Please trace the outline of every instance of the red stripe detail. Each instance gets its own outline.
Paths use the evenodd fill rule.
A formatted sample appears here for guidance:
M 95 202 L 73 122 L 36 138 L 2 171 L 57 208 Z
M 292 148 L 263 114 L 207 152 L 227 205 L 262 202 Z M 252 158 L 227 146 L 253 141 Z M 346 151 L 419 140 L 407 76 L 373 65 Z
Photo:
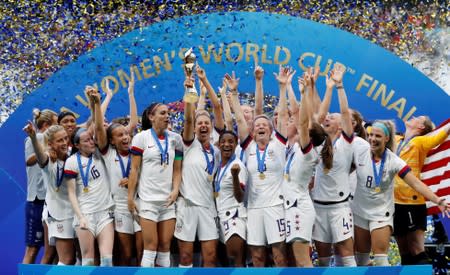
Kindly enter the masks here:
M 287 138 L 286 138 L 278 132 L 276 130 L 275 133 L 275 137 L 277 137 L 277 138 L 282 144 L 286 145 L 287 141 Z
M 398 176 L 401 178 L 404 178 L 405 177 L 407 173 L 411 171 L 411 168 L 407 165 L 405 166 L 398 172 Z
M 141 154 L 145 151 L 144 150 L 138 147 L 133 146 L 132 145 L 131 150 L 137 152 Z
M 310 141 L 308 145 L 304 148 L 301 148 L 302 151 L 305 156 L 307 154 L 312 150 L 313 146 L 312 142 Z
M 447 165 L 450 161 L 450 156 L 443 158 L 427 164 L 423 166 L 421 173 L 425 172 L 436 169 L 441 168 L 447 166 Z
M 424 179 L 422 181 L 429 186 L 440 184 L 440 182 L 446 179 L 449 179 L 450 177 L 450 170 L 448 170 L 443 173 L 443 174 L 435 176 L 430 178 Z
M 191 143 L 193 143 L 195 138 L 189 141 L 183 139 L 183 142 L 185 146 L 189 147 L 189 146 L 193 144 Z
M 342 135 L 344 138 L 348 143 L 352 143 L 354 137 L 353 133 L 351 136 L 349 136 L 343 131 L 342 130 Z
M 449 118 L 443 122 L 437 127 L 436 127 L 434 131 L 435 131 L 443 127 L 447 124 L 450 123 L 450 118 Z
M 74 176 L 78 175 L 78 173 L 74 171 L 68 170 L 64 170 L 64 174 L 72 175 L 76 175 Z
M 248 135 L 246 139 L 241 143 L 241 146 L 242 150 L 246 150 L 248 146 L 251 142 L 253 139 L 251 135 Z
M 244 183 L 240 183 L 240 186 L 243 191 L 245 191 L 245 189 L 246 185 Z
M 427 213 L 428 215 L 432 215 L 441 213 L 440 209 L 436 206 L 433 206 L 427 209 Z
M 448 150 L 450 149 L 450 139 L 447 139 L 441 144 L 437 147 L 431 150 L 427 153 L 427 157 L 431 156 L 435 154 L 443 151 Z
M 445 187 L 447 188 L 440 189 L 436 192 L 435 193 L 436 195 L 440 197 L 444 197 L 448 195 L 449 193 L 450 195 L 450 187 Z

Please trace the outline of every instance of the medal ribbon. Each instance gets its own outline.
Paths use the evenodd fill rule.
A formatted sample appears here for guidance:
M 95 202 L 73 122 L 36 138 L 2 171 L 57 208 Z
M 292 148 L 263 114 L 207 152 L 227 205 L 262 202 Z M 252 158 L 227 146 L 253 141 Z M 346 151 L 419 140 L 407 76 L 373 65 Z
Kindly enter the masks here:
M 216 181 L 215 188 L 215 192 L 219 192 L 220 190 L 220 186 L 224 176 L 230 164 L 235 160 L 236 156 L 234 153 L 233 155 L 228 161 L 226 165 L 223 170 L 222 174 L 221 175 L 222 167 L 222 163 L 221 161 L 218 170 L 216 174 Z
M 56 187 L 58 190 L 60 186 L 61 186 L 64 175 L 64 171 L 65 161 L 62 167 L 61 168 L 60 170 L 59 163 L 57 160 L 56 180 Z M 59 173 L 60 171 L 61 169 L 61 174 Z
M 215 164 L 214 149 L 212 145 L 210 143 L 209 146 L 212 156 L 211 162 L 209 159 L 207 150 L 204 148 L 203 147 L 203 152 L 207 165 L 207 171 L 209 175 L 212 175 L 213 173 L 214 168 Z
M 377 188 L 378 188 L 381 182 L 383 173 L 384 166 L 386 158 L 386 149 L 383 153 L 381 160 L 380 168 L 377 172 L 376 165 L 376 163 L 374 159 L 372 157 L 372 162 L 373 172 L 375 179 L 375 183 Z
M 122 173 L 122 177 L 124 178 L 128 178 L 131 166 L 131 158 L 129 155 L 127 163 L 127 167 L 125 168 L 123 159 L 122 158 L 118 151 L 116 150 L 120 165 Z
M 86 175 L 84 172 L 81 161 L 81 156 L 79 152 L 78 151 L 77 156 L 78 165 L 80 172 L 80 173 L 84 187 L 85 188 L 89 187 L 88 186 L 88 181 L 90 168 L 92 163 L 92 158 L 93 160 L 92 154 L 89 158 L 86 169 Z
M 151 132 L 152 136 L 156 143 L 159 149 L 160 153 L 161 161 L 161 165 L 164 165 L 162 164 L 167 163 L 169 155 L 168 154 L 168 136 L 167 131 L 164 131 L 165 144 L 165 148 L 163 149 L 155 130 L 152 128 L 151 127 Z
M 257 143 L 256 146 L 256 153 L 258 165 L 258 170 L 260 173 L 264 173 L 264 169 L 265 159 L 267 151 L 268 145 L 265 147 L 264 152 L 261 158 L 260 153 Z

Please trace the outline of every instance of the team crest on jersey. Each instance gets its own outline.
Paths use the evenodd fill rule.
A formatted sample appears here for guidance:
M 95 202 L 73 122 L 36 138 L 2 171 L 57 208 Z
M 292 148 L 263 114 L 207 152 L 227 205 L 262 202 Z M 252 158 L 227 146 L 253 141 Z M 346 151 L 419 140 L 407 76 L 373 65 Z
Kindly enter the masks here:
M 274 151 L 271 149 L 269 149 L 267 153 L 269 157 L 273 157 L 274 155 Z
M 177 219 L 176 226 L 176 232 L 180 233 L 182 230 L 183 226 L 183 222 L 181 220 Z
M 118 228 L 122 227 L 123 223 L 123 222 L 122 218 L 116 218 L 116 225 Z
M 57 224 L 57 230 L 60 234 L 61 233 L 64 231 L 64 228 L 63 224 Z
M 171 140 L 170 145 L 171 147 L 175 147 L 175 140 Z

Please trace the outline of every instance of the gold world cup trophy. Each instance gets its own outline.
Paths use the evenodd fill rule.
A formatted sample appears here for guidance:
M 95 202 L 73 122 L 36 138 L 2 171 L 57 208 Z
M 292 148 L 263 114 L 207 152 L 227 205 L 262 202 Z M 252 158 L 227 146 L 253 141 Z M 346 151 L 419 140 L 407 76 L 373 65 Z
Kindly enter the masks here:
M 185 53 L 184 58 L 184 67 L 185 73 L 187 78 L 191 78 L 192 76 L 195 64 L 196 58 L 195 54 L 193 52 L 192 48 L 191 48 Z M 197 103 L 199 96 L 194 84 L 191 87 L 187 86 L 185 88 L 185 92 L 183 100 L 188 103 Z

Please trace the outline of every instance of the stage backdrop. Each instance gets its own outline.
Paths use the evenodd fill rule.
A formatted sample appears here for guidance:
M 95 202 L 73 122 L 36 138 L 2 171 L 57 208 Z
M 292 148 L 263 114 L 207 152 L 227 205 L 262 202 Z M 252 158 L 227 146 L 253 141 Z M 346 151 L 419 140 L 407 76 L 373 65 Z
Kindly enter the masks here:
M 265 69 L 264 88 L 266 93 L 277 95 L 277 84 L 272 73 L 278 70 L 278 64 L 293 66 L 297 71 L 297 77 L 309 66 L 319 65 L 323 76 L 338 62 L 347 66 L 344 81 L 350 106 L 361 111 L 367 119 L 395 119 L 399 128 L 403 129 L 403 121 L 415 115 L 428 114 L 437 124 L 449 116 L 450 97 L 429 79 L 393 54 L 359 37 L 332 27 L 294 17 L 262 13 L 234 12 L 198 15 L 165 21 L 131 32 L 89 52 L 56 73 L 40 87 L 25 99 L 23 103 L 10 117 L 0 129 L 1 156 L 0 167 L 0 178 L 3 198 L 1 202 L 0 229 L 3 262 L 10 264 L 6 267 L 15 271 L 16 265 L 22 258 L 24 249 L 24 207 L 26 184 L 23 141 L 25 137 L 22 128 L 31 117 L 33 108 L 68 109 L 80 116 L 79 121 L 85 121 L 88 115 L 87 102 L 83 90 L 86 85 L 97 85 L 103 92 L 106 81 L 110 81 L 114 96 L 107 114 L 108 119 L 128 114 L 127 86 L 131 69 L 136 73 L 136 95 L 139 113 L 149 104 L 154 101 L 169 103 L 181 99 L 183 94 L 183 82 L 182 57 L 187 48 L 193 47 L 198 59 L 199 65 L 205 68 L 208 76 L 214 87 L 220 86 L 223 75 L 232 71 L 241 79 L 239 91 L 254 92 L 253 70 L 256 62 Z M 333 95 L 332 111 L 338 111 L 337 96 Z M 320 77 L 318 87 L 322 96 L 324 88 L 324 78 Z

